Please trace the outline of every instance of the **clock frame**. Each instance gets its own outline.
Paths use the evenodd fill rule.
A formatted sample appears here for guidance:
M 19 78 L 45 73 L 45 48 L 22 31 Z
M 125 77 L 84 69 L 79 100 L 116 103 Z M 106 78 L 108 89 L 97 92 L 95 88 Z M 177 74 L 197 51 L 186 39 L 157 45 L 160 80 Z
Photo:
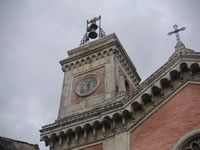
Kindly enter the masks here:
M 79 97 L 84 97 L 90 95 L 96 91 L 96 90 L 99 86 L 100 80 L 98 76 L 97 78 L 97 76 L 93 74 L 94 75 L 89 75 L 85 77 L 79 81 L 75 88 L 75 91 L 76 95 L 81 96 Z

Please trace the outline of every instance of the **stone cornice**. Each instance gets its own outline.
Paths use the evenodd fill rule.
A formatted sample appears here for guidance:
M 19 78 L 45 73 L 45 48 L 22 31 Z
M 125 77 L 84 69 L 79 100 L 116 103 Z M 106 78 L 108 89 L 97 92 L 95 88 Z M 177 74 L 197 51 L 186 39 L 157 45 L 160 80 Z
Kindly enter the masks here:
M 63 65 L 67 63 L 71 62 L 84 57 L 90 55 L 94 53 L 96 53 L 104 49 L 110 48 L 111 47 L 115 45 L 116 41 L 110 41 L 112 42 L 105 44 L 107 45 L 103 45 L 100 47 L 98 47 L 92 50 L 82 53 L 82 54 L 67 58 L 60 61 L 60 64 Z
M 68 147 L 74 148 L 81 145 L 84 145 L 84 141 L 95 142 L 103 139 L 109 136 L 112 136 L 117 133 L 126 130 L 134 129 L 150 116 L 163 105 L 168 102 L 173 95 L 174 95 L 186 85 L 189 83 L 193 83 L 200 84 L 200 52 L 188 52 L 180 51 L 170 60 L 161 67 L 148 78 L 141 84 L 139 85 L 131 95 L 128 95 L 123 99 L 119 101 L 114 101 L 110 103 L 87 112 L 72 115 L 62 119 L 63 120 L 58 120 L 54 123 L 42 127 L 41 131 L 41 140 L 43 140 L 48 144 L 57 139 L 62 140 L 65 138 L 69 141 L 72 141 L 67 143 Z M 94 139 L 88 139 L 88 134 L 92 135 L 91 134 L 92 131 Z M 96 135 L 97 129 L 100 134 Z M 116 128 L 116 123 L 118 125 Z
M 68 51 L 68 55 L 72 55 L 78 52 L 83 50 L 90 49 L 92 47 L 96 47 L 96 45 L 98 45 L 97 47 L 100 47 L 104 45 L 105 44 L 107 43 L 105 42 L 111 39 L 116 39 L 117 37 L 115 33 L 113 33 L 111 34 L 106 36 L 100 39 L 96 40 L 84 45 L 78 47 Z M 99 45 L 100 43 L 102 45 Z
M 113 34 L 106 36 L 106 37 L 96 41 L 90 43 L 70 51 L 69 52 L 72 56 L 70 56 L 70 57 L 60 61 L 61 66 L 62 64 L 62 69 L 64 72 L 72 69 L 77 68 L 84 65 L 92 62 L 107 56 L 114 54 L 116 54 L 116 56 L 120 56 L 117 58 L 119 59 L 123 62 L 125 62 L 124 66 L 126 65 L 132 73 L 135 78 L 136 78 L 139 83 L 141 79 L 138 74 L 134 65 L 127 54 L 119 40 L 115 34 Z M 72 55 L 74 53 L 79 53 L 75 55 Z M 93 47 L 91 48 L 89 50 L 89 47 Z M 94 46 L 97 45 L 96 47 Z
M 132 94 L 124 98 L 123 100 L 104 105 L 106 106 L 97 108 L 93 110 L 79 114 L 72 115 L 62 119 L 63 120 L 57 120 L 55 123 L 44 126 L 43 126 L 41 130 L 40 130 L 42 133 L 46 131 L 51 130 L 60 126 L 67 125 L 71 123 L 79 121 L 89 117 L 98 116 L 102 114 L 106 114 L 106 112 L 110 112 L 113 110 L 114 110 L 126 107 L 128 105 L 136 99 L 149 88 L 153 86 L 155 82 L 156 82 L 162 78 L 161 74 L 166 73 L 164 72 L 169 72 L 177 63 L 178 62 L 182 60 L 189 61 L 184 59 L 190 58 L 194 61 L 191 62 L 198 62 L 200 57 L 200 53 L 196 52 L 185 53 L 181 52 L 179 55 L 170 61 L 169 61 L 160 68 L 147 79 L 141 84 L 138 87 Z M 159 77 L 160 75 L 160 79 Z
M 122 46 L 120 42 L 118 42 L 116 43 L 117 49 L 119 49 L 120 52 L 117 52 L 122 54 L 119 54 L 123 56 L 123 59 L 125 59 L 125 63 L 126 61 L 128 68 L 129 66 L 131 71 L 132 70 L 138 82 L 142 81 L 141 80 L 141 79 L 136 70 L 136 68 L 130 59 L 130 58 Z M 124 66 L 123 63 L 122 65 Z
M 165 72 L 169 72 L 171 69 L 172 68 L 177 65 L 178 62 L 185 59 L 190 58 L 194 59 L 199 58 L 200 60 L 200 52 L 180 52 L 175 56 L 177 57 L 175 57 L 169 61 L 168 61 L 162 66 L 157 70 L 150 76 L 138 86 L 132 94 L 122 100 L 123 102 L 124 103 L 125 103 L 136 96 L 140 94 L 138 93 L 142 93 L 144 92 L 156 82 L 162 77 L 161 74 L 163 74 Z
M 106 129 L 104 132 L 103 136 L 98 136 L 97 138 L 95 134 L 93 139 L 87 139 L 90 138 L 86 136 L 85 142 L 81 142 L 79 141 L 71 143 L 68 144 L 68 147 L 73 148 L 90 143 L 95 143 L 109 137 L 119 133 L 133 130 L 139 126 L 143 122 L 152 115 L 160 108 L 171 99 L 174 95 L 188 84 L 192 83 L 195 84 L 200 84 L 200 77 L 198 80 L 188 81 L 190 80 L 185 80 L 183 83 L 173 90 L 171 94 L 164 99 L 158 103 L 154 104 L 153 107 L 147 107 L 145 111 L 143 113 L 142 111 L 140 115 L 138 118 L 134 118 L 130 120 L 127 120 L 124 122 L 122 128 L 121 126 L 119 130 L 119 126 L 118 125 L 118 129 L 114 127 L 114 122 L 117 123 L 113 120 L 111 123 L 111 129 Z M 46 133 L 43 135 L 40 136 L 42 136 L 41 140 L 44 140 L 47 144 L 48 145 L 52 138 L 54 139 L 56 135 L 59 139 L 64 137 L 60 134 L 72 134 L 67 132 L 70 130 L 73 132 L 76 134 L 80 134 L 76 130 L 77 127 L 80 127 L 80 124 L 84 122 L 80 122 L 75 124 L 73 126 L 73 123 L 69 129 L 69 130 L 65 131 L 65 128 L 62 128 L 65 126 L 58 126 L 60 127 L 55 130 L 51 130 L 53 131 Z M 83 132 L 88 132 L 88 131 L 83 123 L 81 126 L 81 128 L 85 131 Z M 108 121 L 105 116 L 104 119 L 101 121 Z M 82 137 L 80 137 L 76 140 L 81 140 Z M 48 134 L 52 136 L 45 136 L 45 135 L 49 135 Z M 90 122 L 92 121 L 90 120 L 89 120 Z M 111 132 L 108 131 L 112 130 L 111 131 Z M 88 121 L 87 119 L 86 122 Z
M 85 112 L 80 114 L 74 114 L 62 119 L 56 120 L 55 123 L 50 124 L 43 126 L 41 130 L 40 130 L 41 132 L 51 130 L 64 125 L 70 125 L 68 124 L 72 123 L 82 120 L 86 119 L 90 117 L 97 116 L 101 115 L 100 114 L 113 109 L 116 108 L 118 108 L 123 105 L 122 104 L 119 100 L 118 102 L 111 103 L 106 105 L 102 107 L 96 108 L 90 111 Z

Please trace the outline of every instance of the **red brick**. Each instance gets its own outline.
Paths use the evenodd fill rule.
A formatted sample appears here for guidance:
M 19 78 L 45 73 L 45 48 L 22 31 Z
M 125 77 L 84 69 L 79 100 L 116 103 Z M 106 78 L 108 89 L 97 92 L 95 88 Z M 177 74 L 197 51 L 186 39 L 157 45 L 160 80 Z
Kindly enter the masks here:
M 146 120 L 136 129 L 131 133 L 131 150 L 171 150 L 173 146 L 179 139 L 181 137 L 187 133 L 195 129 L 200 128 L 200 85 L 189 84 L 184 88 L 177 94 L 166 104 L 156 112 L 151 117 Z
M 80 150 L 103 150 L 103 148 L 102 144 L 98 144 L 100 145 L 97 145 L 89 147 L 82 149 Z

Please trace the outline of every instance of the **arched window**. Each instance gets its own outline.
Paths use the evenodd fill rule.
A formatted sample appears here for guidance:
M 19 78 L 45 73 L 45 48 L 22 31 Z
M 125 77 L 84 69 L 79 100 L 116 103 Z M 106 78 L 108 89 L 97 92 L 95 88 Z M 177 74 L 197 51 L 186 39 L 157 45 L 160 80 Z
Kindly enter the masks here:
M 200 129 L 195 129 L 197 130 L 194 130 L 188 133 L 181 138 L 179 140 L 174 146 L 172 150 L 200 150 Z

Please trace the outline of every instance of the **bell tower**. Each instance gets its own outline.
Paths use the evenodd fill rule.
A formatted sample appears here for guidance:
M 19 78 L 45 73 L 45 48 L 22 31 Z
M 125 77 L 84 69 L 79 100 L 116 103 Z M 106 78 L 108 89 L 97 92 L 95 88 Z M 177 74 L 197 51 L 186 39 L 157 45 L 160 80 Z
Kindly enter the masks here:
M 41 140 L 45 142 L 46 146 L 49 146 L 50 150 L 73 150 L 82 149 L 81 147 L 89 146 L 93 141 L 96 144 L 95 149 L 102 150 L 103 145 L 99 143 L 101 139 L 106 137 L 107 132 L 111 127 L 109 119 L 104 120 L 100 117 L 107 111 L 113 111 L 113 109 L 118 109 L 130 94 L 134 92 L 138 86 L 141 79 L 136 71 L 136 69 L 117 37 L 114 33 L 106 36 L 101 27 L 101 18 L 100 16 L 87 21 L 86 32 L 81 42 L 80 46 L 68 51 L 68 57 L 60 61 L 64 75 L 60 105 L 58 116 L 54 123 L 43 126 L 41 130 Z M 83 127 L 83 124 L 88 121 L 94 122 L 94 127 L 88 124 Z M 115 120 L 113 123 L 113 132 L 115 128 Z M 122 118 L 124 125 L 126 122 L 125 118 Z M 99 121 L 96 120 L 102 120 L 103 124 Z
M 60 61 L 61 66 L 64 73 L 64 78 L 61 99 L 59 112 L 57 121 L 65 119 L 65 117 L 76 114 L 82 113 L 96 109 L 101 106 L 116 101 L 120 101 L 127 94 L 135 89 L 140 82 L 140 78 L 136 71 L 136 69 L 121 44 L 116 35 L 112 34 L 105 36 L 105 32 L 101 29 L 100 22 L 97 26 L 96 22 L 101 20 L 101 17 L 100 17 L 87 21 L 87 31 L 82 41 L 80 47 L 68 51 L 68 58 Z M 98 37 L 99 35 L 99 39 L 88 43 L 89 39 L 94 39 Z M 97 29 L 99 29 L 99 33 L 95 33 Z

